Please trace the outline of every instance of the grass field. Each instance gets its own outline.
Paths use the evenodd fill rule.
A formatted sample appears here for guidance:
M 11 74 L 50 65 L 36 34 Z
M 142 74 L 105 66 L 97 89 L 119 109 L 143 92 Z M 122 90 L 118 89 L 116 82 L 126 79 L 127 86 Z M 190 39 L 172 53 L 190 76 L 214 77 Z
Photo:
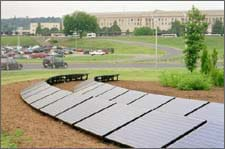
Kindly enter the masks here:
M 4 36 L 2 37 L 1 35 L 1 45 L 4 46 L 16 46 L 17 44 L 18 37 L 16 36 Z M 22 46 L 27 45 L 25 46 L 35 45 L 39 44 L 35 39 L 29 36 L 20 36 L 20 45 Z
M 54 76 L 62 74 L 84 73 L 90 73 L 90 78 L 93 78 L 94 76 L 108 74 L 115 74 L 119 73 L 120 75 L 120 80 L 128 80 L 147 81 L 159 81 L 159 77 L 161 73 L 165 71 L 182 72 L 186 71 L 186 70 L 182 68 L 178 69 L 179 68 L 163 69 L 140 69 L 136 68 L 130 69 L 114 69 L 110 68 L 108 69 L 78 69 L 74 70 L 66 69 L 68 70 L 63 69 L 53 70 L 32 70 L 12 71 L 2 71 L 2 75 L 1 80 L 2 85 L 21 81 L 37 79 L 45 79 Z
M 214 48 L 216 48 L 221 56 L 221 54 L 224 54 L 224 37 L 210 37 L 206 36 L 205 41 L 205 43 L 210 51 L 211 50 Z M 158 44 L 173 47 L 180 49 L 184 49 L 185 48 L 184 39 L 183 37 L 172 38 L 158 37 Z M 155 41 L 155 37 L 153 36 L 122 36 L 118 37 L 111 38 L 113 39 L 126 40 L 133 41 L 137 41 L 149 43 L 154 43 Z
M 114 48 L 115 50 L 115 54 L 155 54 L 155 50 L 154 49 L 142 46 L 133 45 L 123 44 L 107 40 L 101 39 L 95 38 L 97 39 L 77 39 L 77 47 L 82 48 L 88 48 L 86 49 L 95 48 Z M 75 47 L 76 43 L 75 39 L 66 39 L 68 40 L 63 40 L 59 42 L 60 45 L 68 47 Z M 159 54 L 163 54 L 164 52 L 160 50 L 159 49 Z
M 129 55 L 112 54 L 108 54 L 110 55 L 99 56 L 101 55 L 92 56 L 88 55 L 84 56 L 80 56 L 66 55 L 68 56 L 64 57 L 64 61 L 68 63 L 79 62 L 83 63 L 90 62 L 88 63 L 92 62 L 94 63 L 101 62 L 110 62 L 110 63 L 123 60 L 123 62 L 125 61 L 129 61 L 135 56 Z M 18 59 L 16 60 L 20 63 L 42 63 L 43 60 L 41 59 Z

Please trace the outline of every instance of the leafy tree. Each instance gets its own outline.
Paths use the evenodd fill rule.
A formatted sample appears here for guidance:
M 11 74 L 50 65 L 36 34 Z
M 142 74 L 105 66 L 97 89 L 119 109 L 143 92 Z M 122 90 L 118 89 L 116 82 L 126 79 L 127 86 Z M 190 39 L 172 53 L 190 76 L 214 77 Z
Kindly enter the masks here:
M 38 25 L 36 29 L 36 34 L 41 34 L 42 31 L 40 23 L 38 23 Z
M 148 27 L 141 27 L 139 28 L 135 28 L 134 31 L 134 35 L 138 36 L 141 35 L 154 35 L 154 29 L 152 29 Z
M 114 35 L 120 35 L 121 34 L 121 30 L 119 26 L 117 25 L 117 21 L 114 21 L 113 25 L 110 27 L 110 32 Z
M 66 15 L 64 18 L 63 25 L 64 23 L 64 32 L 66 35 L 70 35 L 74 32 L 80 33 L 79 34 L 81 39 L 82 37 L 84 32 L 96 32 L 97 30 L 98 25 L 97 22 L 97 18 L 94 16 L 92 16 L 84 12 L 75 12 L 71 15 Z
M 193 9 L 188 12 L 188 16 L 189 20 L 188 21 L 185 25 L 185 41 L 186 47 L 184 51 L 185 57 L 185 63 L 188 70 L 192 72 L 196 67 L 197 61 L 199 58 L 199 53 L 202 49 L 206 49 L 206 47 L 204 43 L 205 34 L 204 34 L 207 28 L 208 25 L 205 21 L 204 23 L 205 17 L 205 15 L 202 15 L 198 9 L 193 6 L 192 8 Z
M 170 33 L 176 34 L 178 36 L 182 36 L 184 33 L 184 27 L 183 23 L 182 25 L 180 21 L 176 20 L 173 22 L 172 23 L 172 27 L 171 25 Z
M 218 58 L 218 53 L 216 49 L 214 47 L 213 52 L 211 56 L 212 60 L 212 64 L 213 68 L 216 68 L 216 66 Z
M 224 34 L 224 26 L 223 22 L 217 19 L 213 25 L 212 28 L 212 33 L 215 34 L 222 34 L 220 35 Z
M 63 22 L 64 26 L 64 31 L 65 35 L 72 35 L 75 30 L 75 24 L 74 24 L 72 16 L 68 15 L 64 16 Z
M 201 72 L 205 74 L 209 74 L 211 72 L 212 66 L 212 62 L 209 52 L 208 54 L 208 50 L 206 48 L 202 50 L 204 51 L 203 52 L 201 58 Z
M 44 36 L 49 36 L 51 33 L 49 29 L 47 28 L 43 28 L 45 29 L 41 29 L 41 35 Z
M 52 33 L 56 33 L 59 32 L 58 28 L 53 28 L 49 31 Z

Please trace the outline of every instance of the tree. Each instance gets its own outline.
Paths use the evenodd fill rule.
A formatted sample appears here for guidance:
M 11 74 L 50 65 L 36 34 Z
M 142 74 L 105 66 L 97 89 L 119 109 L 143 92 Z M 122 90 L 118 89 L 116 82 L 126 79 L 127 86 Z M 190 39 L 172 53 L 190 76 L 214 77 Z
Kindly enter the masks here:
M 110 27 L 110 32 L 115 35 L 120 35 L 121 34 L 121 30 L 119 26 L 117 25 L 117 21 L 114 21 L 113 25 Z
M 38 23 L 38 25 L 36 29 L 36 34 L 41 34 L 42 31 L 40 23 Z
M 223 22 L 217 19 L 216 20 L 212 27 L 212 33 L 215 34 L 222 34 L 220 35 L 224 34 L 224 26 Z
M 203 49 L 203 52 L 201 58 L 201 72 L 205 74 L 209 74 L 211 72 L 212 66 L 212 61 L 210 55 L 211 54 L 209 54 L 207 49 Z
M 148 27 L 142 27 L 138 28 L 135 28 L 134 31 L 134 35 L 138 36 L 143 35 L 154 35 L 154 29 L 152 29 Z
M 72 32 L 77 32 L 80 36 L 81 39 L 82 37 L 84 32 L 96 32 L 97 30 L 98 25 L 97 22 L 97 18 L 94 16 L 92 16 L 84 12 L 74 12 L 74 13 L 70 15 L 66 15 L 64 18 L 63 22 L 64 26 L 64 33 L 67 35 L 71 35 L 74 33 Z
M 47 28 L 43 28 L 45 29 L 41 29 L 41 35 L 44 36 L 49 36 L 51 33 L 49 29 Z
M 51 33 L 55 33 L 59 32 L 58 28 L 55 28 L 55 27 L 50 30 Z
M 218 58 L 218 53 L 216 49 L 214 47 L 213 52 L 211 56 L 212 60 L 212 64 L 213 68 L 216 68 L 216 66 Z
M 193 6 L 192 8 L 193 9 L 188 12 L 188 16 L 189 20 L 188 21 L 185 25 L 185 41 L 186 47 L 184 51 L 185 57 L 185 63 L 188 70 L 192 72 L 196 67 L 197 61 L 199 58 L 199 53 L 201 50 L 206 48 L 205 44 L 204 43 L 205 34 L 204 34 L 207 28 L 208 25 L 205 21 L 204 23 L 205 17 L 205 16 L 201 14 L 199 10 Z
M 182 36 L 184 33 L 184 27 L 183 23 L 182 25 L 180 21 L 176 20 L 173 22 L 172 21 L 172 25 L 171 28 L 169 32 L 177 35 L 178 36 Z

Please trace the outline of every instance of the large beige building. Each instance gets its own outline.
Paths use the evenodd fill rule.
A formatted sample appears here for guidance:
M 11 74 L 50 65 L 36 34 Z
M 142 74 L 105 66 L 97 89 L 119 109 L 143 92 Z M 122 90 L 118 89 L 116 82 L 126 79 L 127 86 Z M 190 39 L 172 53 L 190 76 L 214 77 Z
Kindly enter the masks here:
M 167 30 L 171 28 L 171 23 L 175 21 L 176 20 L 183 22 L 187 21 L 187 11 L 168 11 L 154 10 L 156 11 L 144 12 L 124 12 L 104 13 L 91 13 L 97 17 L 98 23 L 101 28 L 104 27 L 108 27 L 112 26 L 113 22 L 116 21 L 120 28 L 121 28 L 122 32 L 126 32 L 128 29 L 131 33 L 137 27 L 149 27 L 153 28 L 158 27 L 162 30 Z M 222 10 L 206 10 L 204 11 L 200 11 L 206 16 L 206 20 L 209 24 L 208 28 L 208 32 L 211 33 L 212 24 L 218 19 L 224 22 L 224 11 Z
M 61 23 L 54 23 L 51 22 L 47 23 L 40 23 L 42 29 L 45 28 L 51 29 L 54 28 L 58 28 L 56 29 L 60 30 L 60 27 Z M 36 28 L 38 27 L 38 23 L 30 23 L 30 34 L 35 34 L 36 32 Z

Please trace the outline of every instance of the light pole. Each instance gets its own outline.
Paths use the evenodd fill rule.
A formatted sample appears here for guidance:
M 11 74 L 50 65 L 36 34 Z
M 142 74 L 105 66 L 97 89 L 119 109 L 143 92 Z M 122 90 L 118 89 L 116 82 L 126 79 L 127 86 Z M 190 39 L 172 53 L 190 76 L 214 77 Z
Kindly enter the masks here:
M 158 19 L 155 19 L 154 14 L 152 16 L 153 21 L 153 25 L 155 29 L 155 67 L 158 68 L 158 38 L 157 33 L 158 35 L 157 27 L 157 23 L 154 23 L 158 21 L 154 21 Z

